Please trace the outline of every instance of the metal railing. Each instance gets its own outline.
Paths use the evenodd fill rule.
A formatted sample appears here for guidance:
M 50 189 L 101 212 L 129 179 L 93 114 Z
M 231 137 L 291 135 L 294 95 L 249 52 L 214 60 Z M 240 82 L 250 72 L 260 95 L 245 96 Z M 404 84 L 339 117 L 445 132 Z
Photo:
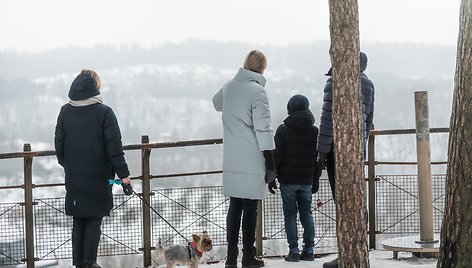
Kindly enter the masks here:
M 0 190 L 5 189 L 23 189 L 24 193 L 24 202 L 18 205 L 23 206 L 22 213 L 22 225 L 21 230 L 24 230 L 23 239 L 18 239 L 20 245 L 16 248 L 24 247 L 24 258 L 15 258 L 6 253 L 0 247 L 0 265 L 7 264 L 13 264 L 25 262 L 28 268 L 34 266 L 34 262 L 41 259 L 35 256 L 35 211 L 34 207 L 40 204 L 33 199 L 33 188 L 46 187 L 63 186 L 65 183 L 41 184 L 33 184 L 32 177 L 33 158 L 38 157 L 55 156 L 55 151 L 40 151 L 32 152 L 30 144 L 25 144 L 23 152 L 10 153 L 0 154 L 0 159 L 24 158 L 24 184 L 18 185 L 0 186 Z M 139 193 L 144 203 L 151 204 L 151 195 L 155 194 L 151 192 L 150 180 L 154 178 L 188 176 L 220 173 L 223 171 L 210 171 L 187 173 L 160 175 L 151 176 L 150 171 L 150 155 L 152 149 L 180 147 L 222 144 L 222 139 L 213 139 L 158 143 L 149 143 L 149 136 L 142 136 L 141 144 L 126 145 L 122 147 L 125 150 L 141 150 L 141 175 L 137 177 L 132 177 L 131 180 L 141 180 L 142 193 Z M 151 251 L 153 248 L 151 245 L 151 210 L 149 206 L 141 205 L 141 217 L 142 246 L 136 250 L 143 252 L 143 262 L 145 267 L 151 266 Z M 19 208 L 14 203 L 11 208 L 7 206 L 4 212 L 0 211 L 0 217 L 13 211 L 13 208 Z M 54 206 L 54 210 L 61 211 L 61 206 Z M 41 231 L 36 230 L 37 237 Z M 13 233 L 20 233 L 16 229 Z M 65 225 L 71 227 L 71 225 L 66 223 Z M 68 243 L 67 238 L 64 244 Z M 63 212 L 61 214 L 67 218 Z M 36 216 L 43 215 L 38 213 Z
M 376 165 L 416 165 L 418 162 L 394 161 L 376 161 L 375 154 L 375 142 L 376 136 L 391 135 L 395 135 L 416 134 L 416 129 L 398 129 L 394 130 L 371 130 L 368 141 L 368 159 L 367 157 L 368 173 L 367 181 L 368 187 L 368 209 L 369 215 L 368 220 L 369 248 L 376 248 L 376 235 L 387 232 L 391 227 L 384 229 L 382 229 L 383 224 L 377 225 L 377 215 L 378 203 L 383 200 L 377 196 L 378 186 L 382 182 L 387 182 L 395 188 L 400 190 L 400 191 L 408 193 L 408 196 L 417 199 L 417 193 L 412 194 L 410 190 L 405 190 L 405 185 L 401 183 L 389 181 L 387 178 L 393 178 L 396 176 L 376 176 Z M 435 197 L 432 202 L 440 202 L 444 197 L 444 187 L 436 187 L 433 194 Z M 413 213 L 407 212 L 401 217 L 391 223 L 392 226 L 395 226 L 406 219 L 410 219 L 418 212 L 417 208 Z M 449 128 L 429 128 L 430 133 L 449 133 Z M 436 185 L 442 181 L 443 185 L 445 181 L 445 175 L 434 175 L 431 177 L 435 178 Z M 416 184 L 415 176 L 407 176 L 410 180 L 407 184 L 412 185 L 412 181 Z M 431 162 L 432 165 L 447 165 L 447 161 L 443 161 L 441 162 Z M 403 233 L 413 232 L 410 227 L 406 230 L 402 230 Z M 438 206 L 436 203 L 435 212 L 435 218 L 438 218 L 437 214 Z M 436 231 L 440 231 L 440 223 L 435 226 Z M 405 212 L 405 207 L 411 207 L 409 206 L 399 205 Z M 418 220 L 416 220 L 417 225 L 419 226 Z M 381 198 L 386 198 L 383 194 Z M 397 202 L 402 200 L 393 200 Z
M 202 171 L 185 173 L 152 175 L 150 169 L 150 156 L 153 149 L 222 144 L 222 139 L 199 140 L 161 143 L 149 143 L 148 136 L 142 136 L 141 144 L 123 145 L 124 150 L 139 150 L 141 154 L 141 175 L 131 179 L 141 181 L 140 199 L 134 196 L 115 195 L 115 207 L 111 217 L 104 219 L 102 240 L 100 244 L 99 255 L 104 256 L 132 254 L 142 254 L 144 267 L 152 265 L 151 251 L 159 240 L 168 245 L 182 242 L 177 233 L 164 223 L 145 203 L 150 204 L 181 233 L 188 237 L 195 231 L 208 230 L 216 245 L 224 245 L 226 232 L 226 213 L 229 200 L 221 194 L 221 187 L 205 187 L 151 190 L 151 179 L 219 174 L 221 170 Z M 0 204 L 0 226 L 7 234 L 8 239 L 0 239 L 0 266 L 13 264 L 26 263 L 27 267 L 34 267 L 35 261 L 50 259 L 71 258 L 70 232 L 72 228 L 72 219 L 64 214 L 64 198 L 33 199 L 33 188 L 63 186 L 64 183 L 32 184 L 32 166 L 34 157 L 55 156 L 55 151 L 44 151 L 32 152 L 29 144 L 25 144 L 23 152 L 0 154 L 0 159 L 24 158 L 24 181 L 22 185 L 14 185 L 0 186 L 0 190 L 5 189 L 23 189 L 25 202 L 17 203 Z M 378 213 L 379 208 L 384 209 L 390 208 L 395 200 L 386 200 L 384 194 L 380 199 L 376 193 L 384 192 L 383 188 L 391 187 L 409 198 L 408 202 L 416 200 L 415 192 L 403 185 L 398 176 L 376 175 L 375 169 L 376 165 L 410 165 L 416 162 L 380 162 L 375 160 L 375 136 L 382 135 L 415 134 L 414 128 L 403 130 L 372 130 L 369 138 L 368 155 L 368 175 L 366 180 L 368 185 L 369 243 L 371 248 L 375 248 L 377 234 L 399 232 L 415 232 L 416 212 L 414 204 L 396 207 L 404 212 L 387 217 L 390 213 Z M 280 194 L 268 196 L 260 206 L 263 212 L 259 214 L 256 244 L 258 251 L 262 252 L 262 240 L 285 238 Z M 318 241 L 325 238 L 334 238 L 336 234 L 335 226 L 336 214 L 327 179 L 323 177 L 320 183 L 320 191 L 314 196 L 313 209 Z M 434 194 L 435 228 L 440 228 L 444 190 L 444 176 L 432 176 L 437 186 Z M 118 227 L 125 223 L 136 232 L 130 234 Z M 448 132 L 447 128 L 432 128 L 430 133 L 441 133 Z M 414 176 L 403 176 L 402 180 L 411 186 Z M 4 248 L 14 250 L 16 254 L 9 254 Z M 437 162 L 431 164 L 446 164 L 446 162 Z M 407 221 L 411 225 L 403 225 Z

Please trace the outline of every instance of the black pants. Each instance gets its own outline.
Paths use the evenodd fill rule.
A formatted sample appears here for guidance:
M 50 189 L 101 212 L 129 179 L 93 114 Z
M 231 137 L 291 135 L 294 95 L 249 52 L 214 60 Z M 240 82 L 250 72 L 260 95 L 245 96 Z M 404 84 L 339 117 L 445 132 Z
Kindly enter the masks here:
M 241 214 L 242 216 L 242 226 L 243 244 L 243 248 L 247 250 L 254 248 L 257 213 L 257 204 L 258 200 L 247 199 L 237 198 L 231 197 L 226 221 L 227 225 L 227 235 L 228 251 L 238 251 L 239 234 L 241 223 Z
M 86 263 L 95 263 L 97 259 L 97 254 L 101 233 L 101 226 L 102 218 L 80 218 L 74 217 L 73 220 L 72 241 L 73 257 L 73 265 L 77 266 L 78 265 Z
M 326 155 L 326 167 L 331 190 L 332 192 L 333 199 L 335 202 L 335 156 L 333 150 Z

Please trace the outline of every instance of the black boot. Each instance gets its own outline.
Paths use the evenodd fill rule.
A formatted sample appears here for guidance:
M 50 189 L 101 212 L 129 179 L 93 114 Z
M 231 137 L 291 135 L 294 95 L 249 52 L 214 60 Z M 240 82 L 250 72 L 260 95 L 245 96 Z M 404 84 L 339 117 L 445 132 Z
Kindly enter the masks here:
M 85 266 L 87 268 L 103 268 L 101 266 L 96 263 L 90 263 Z
M 265 265 L 262 259 L 260 259 L 257 257 L 256 256 L 256 251 L 255 247 L 252 247 L 248 249 L 243 249 L 242 268 L 257 268 L 262 267 Z
M 238 254 L 238 250 L 237 248 L 235 249 L 228 249 L 227 254 L 227 256 L 225 264 L 225 268 L 237 268 L 237 260 Z
M 300 255 L 300 260 L 309 261 L 314 261 L 314 251 L 313 246 L 304 246 L 301 254 Z
M 327 262 L 323 264 L 323 268 L 338 268 L 338 258 L 335 259 L 329 262 Z

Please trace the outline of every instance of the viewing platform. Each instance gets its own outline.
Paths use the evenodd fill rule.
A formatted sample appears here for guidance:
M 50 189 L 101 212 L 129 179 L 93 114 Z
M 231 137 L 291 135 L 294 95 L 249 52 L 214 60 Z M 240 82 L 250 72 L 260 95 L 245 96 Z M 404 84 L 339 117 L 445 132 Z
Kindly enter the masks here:
M 123 150 L 140 152 L 141 164 L 141 174 L 132 178 L 138 196 L 114 195 L 115 206 L 110 217 L 104 218 L 99 252 L 100 260 L 119 258 L 121 267 L 145 267 L 155 265 L 153 251 L 160 238 L 164 246 L 187 243 L 175 230 L 185 238 L 205 229 L 212 236 L 214 247 L 221 249 L 208 257 L 212 267 L 224 267 L 226 236 L 226 214 L 229 202 L 222 194 L 221 186 L 176 188 L 168 189 L 152 188 L 151 181 L 156 179 L 207 176 L 221 177 L 222 170 L 199 170 L 185 173 L 151 174 L 151 151 L 175 148 L 201 146 L 222 146 L 222 139 L 199 140 L 157 143 L 150 143 L 148 136 L 143 136 L 140 144 L 125 145 Z M 0 190 L 19 191 L 23 197 L 22 202 L 0 203 L 0 266 L 41 267 L 42 263 L 56 260 L 60 263 L 70 264 L 72 255 L 71 244 L 72 219 L 64 213 L 64 197 L 36 198 L 34 192 L 41 188 L 64 187 L 63 181 L 43 184 L 33 182 L 33 161 L 39 158 L 55 158 L 55 151 L 33 151 L 29 144 L 25 144 L 22 152 L 0 153 L 0 159 L 15 159 L 23 162 L 24 180 L 15 185 L 0 185 Z M 416 162 L 396 161 L 376 161 L 375 156 L 375 140 L 376 136 L 414 134 L 414 129 L 397 130 L 372 130 L 369 139 L 366 185 L 369 207 L 368 240 L 371 251 L 371 267 L 411 267 L 411 254 L 405 256 L 399 249 L 398 261 L 393 261 L 391 251 L 382 251 L 381 241 L 394 237 L 409 236 L 419 233 L 419 221 L 417 175 L 399 175 L 377 174 L 376 167 L 383 165 L 416 165 Z M 258 253 L 264 257 L 267 267 L 322 267 L 322 262 L 336 258 L 336 213 L 327 177 L 324 173 L 320 181 L 320 191 L 313 196 L 312 210 L 315 222 L 315 253 L 324 255 L 313 262 L 304 262 L 289 264 L 279 258 L 287 252 L 280 190 L 275 195 L 269 194 L 261 203 L 260 223 L 257 230 L 256 245 Z M 439 233 L 443 214 L 445 174 L 432 174 L 434 233 Z M 430 133 L 448 133 L 448 128 L 432 128 Z M 152 212 L 146 203 L 159 212 L 161 217 Z M 447 162 L 433 162 L 432 165 L 445 165 Z M 424 267 L 433 267 L 428 259 Z M 127 258 L 133 263 L 124 263 Z M 101 262 L 104 267 L 111 267 L 105 263 Z

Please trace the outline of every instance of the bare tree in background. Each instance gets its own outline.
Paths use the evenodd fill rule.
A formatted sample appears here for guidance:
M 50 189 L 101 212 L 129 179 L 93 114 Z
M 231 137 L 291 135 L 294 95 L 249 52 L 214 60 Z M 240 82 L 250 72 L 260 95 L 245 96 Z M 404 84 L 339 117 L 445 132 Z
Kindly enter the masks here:
M 333 71 L 333 138 L 335 143 L 336 169 L 336 201 L 337 235 L 339 258 L 339 267 L 355 267 L 364 268 L 369 267 L 367 236 L 365 189 L 365 179 L 363 163 L 362 132 L 360 68 L 359 57 L 360 53 L 359 36 L 359 21 L 357 0 L 329 0 L 330 14 L 330 27 L 331 43 L 330 52 Z
M 452 113 L 450 123 L 450 128 L 448 154 L 448 163 L 446 181 L 445 211 L 441 233 L 440 253 L 437 267 L 472 267 L 472 151 L 472 29 L 472 0 L 461 0 L 460 25 L 458 42 Z

